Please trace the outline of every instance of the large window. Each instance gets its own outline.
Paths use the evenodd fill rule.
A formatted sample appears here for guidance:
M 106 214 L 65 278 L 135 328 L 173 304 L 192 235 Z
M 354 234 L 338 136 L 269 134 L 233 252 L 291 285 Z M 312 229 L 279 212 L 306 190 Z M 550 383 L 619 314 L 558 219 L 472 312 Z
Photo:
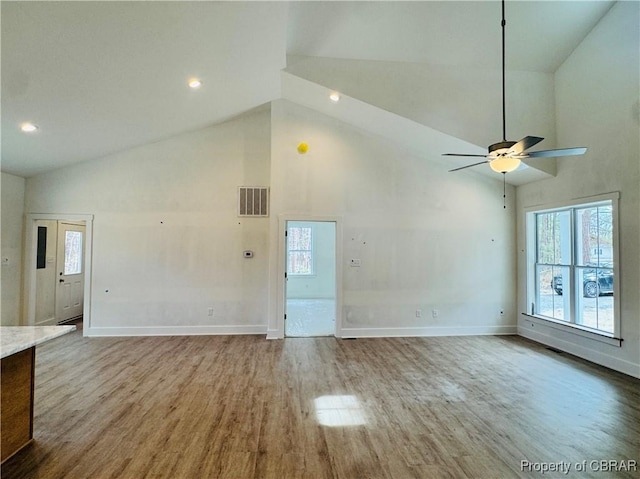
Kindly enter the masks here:
M 611 198 L 592 202 L 551 209 L 528 211 L 527 223 L 529 268 L 528 282 L 530 314 L 572 326 L 617 337 L 619 331 L 615 303 L 615 240 L 617 236 L 615 229 L 616 202 Z
M 289 227 L 287 231 L 287 273 L 294 275 L 310 275 L 314 274 L 313 254 L 313 229 L 310 227 Z

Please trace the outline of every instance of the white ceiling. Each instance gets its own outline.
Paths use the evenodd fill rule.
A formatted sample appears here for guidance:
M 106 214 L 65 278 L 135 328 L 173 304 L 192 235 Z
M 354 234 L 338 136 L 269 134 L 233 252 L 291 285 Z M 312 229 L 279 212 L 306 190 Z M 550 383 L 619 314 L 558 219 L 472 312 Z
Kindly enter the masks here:
M 495 1 L 473 2 L 238 2 L 1 2 L 2 66 L 2 171 L 27 177 L 75 162 L 92 159 L 213 124 L 280 97 L 280 71 L 286 66 L 286 54 L 436 64 L 499 67 L 500 3 Z M 553 73 L 611 6 L 612 1 L 520 2 L 507 2 L 508 64 L 512 68 Z M 199 91 L 190 91 L 185 84 L 190 75 L 202 78 L 205 84 Z M 35 134 L 23 134 L 18 127 L 24 121 L 36 122 L 41 129 Z
M 350 59 L 411 62 L 447 65 L 499 68 L 501 64 L 500 46 L 501 40 L 501 1 L 488 1 L 299 2 L 291 4 L 289 18 L 289 32 L 287 46 L 289 54 Z M 545 72 L 554 72 L 610 8 L 613 2 L 553 1 L 518 1 L 508 0 L 506 4 L 507 57 L 509 69 Z

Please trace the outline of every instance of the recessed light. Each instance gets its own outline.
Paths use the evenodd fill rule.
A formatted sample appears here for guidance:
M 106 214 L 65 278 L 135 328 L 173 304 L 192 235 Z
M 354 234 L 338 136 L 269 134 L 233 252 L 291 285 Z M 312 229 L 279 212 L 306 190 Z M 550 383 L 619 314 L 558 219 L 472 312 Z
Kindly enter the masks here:
M 201 87 L 202 86 L 202 82 L 200 79 L 196 78 L 190 78 L 188 81 L 188 86 L 192 89 L 197 89 Z
M 329 96 L 329 98 L 332 102 L 337 103 L 340 99 L 340 94 L 337 92 L 332 92 Z
M 23 132 L 29 133 L 37 131 L 39 128 L 38 126 L 34 124 L 29 122 L 26 122 L 22 124 L 21 123 L 20 127 Z

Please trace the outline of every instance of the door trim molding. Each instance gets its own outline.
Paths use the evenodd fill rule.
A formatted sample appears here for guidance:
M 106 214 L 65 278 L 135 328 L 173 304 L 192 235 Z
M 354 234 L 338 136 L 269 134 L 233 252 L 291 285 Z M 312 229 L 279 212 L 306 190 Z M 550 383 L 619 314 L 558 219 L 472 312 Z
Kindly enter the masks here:
M 335 232 L 336 236 L 335 247 L 335 275 L 335 305 L 336 309 L 335 338 L 342 338 L 342 294 L 343 288 L 342 283 L 343 245 L 342 216 L 319 216 L 295 214 L 279 214 L 278 219 L 278 226 L 277 235 L 278 239 L 276 268 L 277 274 L 276 286 L 271 294 L 271 298 L 276 304 L 276 318 L 268 323 L 276 328 L 270 327 L 267 331 L 267 339 L 284 339 L 284 319 L 286 299 L 285 279 L 286 265 L 286 251 L 285 232 L 288 221 L 317 222 L 335 222 Z
M 25 238 L 24 249 L 25 253 L 23 264 L 24 269 L 23 282 L 23 325 L 35 325 L 36 297 L 36 286 L 35 259 L 37 252 L 37 242 L 36 221 L 41 220 L 68 221 L 75 222 L 85 221 L 86 231 L 84 259 L 85 271 L 84 286 L 83 323 L 83 335 L 88 337 L 91 326 L 91 285 L 93 220 L 95 216 L 88 214 L 46 214 L 30 213 L 25 215 Z

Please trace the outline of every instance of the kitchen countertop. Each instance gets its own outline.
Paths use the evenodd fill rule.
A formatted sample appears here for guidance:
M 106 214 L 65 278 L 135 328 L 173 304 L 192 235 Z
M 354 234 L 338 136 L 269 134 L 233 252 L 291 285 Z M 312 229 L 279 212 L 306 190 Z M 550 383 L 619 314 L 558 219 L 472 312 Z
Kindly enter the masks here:
M 0 357 L 3 358 L 58 337 L 70 333 L 76 329 L 76 325 L 68 325 L 66 326 L 4 326 L 0 327 Z

